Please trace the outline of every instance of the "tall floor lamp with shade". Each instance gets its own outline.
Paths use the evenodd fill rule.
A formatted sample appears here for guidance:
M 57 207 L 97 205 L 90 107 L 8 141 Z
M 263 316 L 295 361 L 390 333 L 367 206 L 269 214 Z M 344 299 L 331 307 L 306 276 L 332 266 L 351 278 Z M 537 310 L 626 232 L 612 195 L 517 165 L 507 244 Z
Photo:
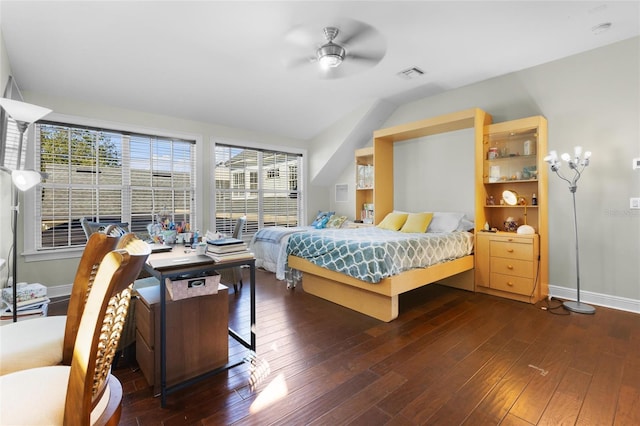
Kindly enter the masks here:
M 573 202 L 574 223 L 575 237 L 576 265 L 577 301 L 567 301 L 563 302 L 564 308 L 573 312 L 585 314 L 595 314 L 595 308 L 580 301 L 580 279 L 579 254 L 577 217 L 575 195 L 577 188 L 577 183 L 580 178 L 583 171 L 589 164 L 591 154 L 590 150 L 583 153 L 582 147 L 576 146 L 574 149 L 574 157 L 567 153 L 562 154 L 560 158 L 568 164 L 570 170 L 573 171 L 573 177 L 569 178 L 564 176 L 560 171 L 561 163 L 558 158 L 556 151 L 551 151 L 544 159 L 545 162 L 549 163 L 551 170 L 557 174 L 560 178 L 569 184 L 569 189 L 572 194 Z
M 33 187 L 39 183 L 41 179 L 41 174 L 35 171 L 21 169 L 22 163 L 24 136 L 29 126 L 49 114 L 53 110 L 31 104 L 7 98 L 0 98 L 0 105 L 9 117 L 15 121 L 18 129 L 19 135 L 15 168 L 11 165 L 6 164 L 0 168 L 6 172 L 11 174 L 13 184 L 12 227 L 13 238 L 12 253 L 12 278 L 13 282 L 12 286 L 13 306 L 13 322 L 17 322 L 17 221 L 19 209 L 19 196 L 18 191 L 25 191 Z M 6 141 L 2 141 L 5 149 L 6 151 Z

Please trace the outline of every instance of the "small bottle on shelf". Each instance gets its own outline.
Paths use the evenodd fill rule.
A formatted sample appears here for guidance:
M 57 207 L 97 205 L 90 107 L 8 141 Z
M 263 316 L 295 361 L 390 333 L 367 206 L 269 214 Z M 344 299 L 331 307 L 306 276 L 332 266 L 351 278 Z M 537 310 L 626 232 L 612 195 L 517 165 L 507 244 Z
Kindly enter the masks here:
M 537 197 L 535 193 L 533 193 L 532 198 L 532 205 L 537 205 Z

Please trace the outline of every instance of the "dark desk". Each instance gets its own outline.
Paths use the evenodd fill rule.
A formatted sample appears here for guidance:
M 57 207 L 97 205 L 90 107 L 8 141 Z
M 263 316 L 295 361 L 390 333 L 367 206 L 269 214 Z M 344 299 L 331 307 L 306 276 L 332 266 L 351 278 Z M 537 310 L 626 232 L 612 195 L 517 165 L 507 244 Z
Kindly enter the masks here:
M 230 328 L 228 331 L 230 336 L 251 351 L 255 352 L 256 346 L 255 326 L 256 322 L 255 299 L 255 259 L 251 258 L 230 262 L 216 263 L 211 259 L 202 255 L 198 256 L 194 252 L 186 253 L 178 246 L 172 252 L 152 254 L 145 265 L 145 270 L 160 280 L 160 363 L 161 371 L 160 380 L 161 406 L 165 408 L 167 395 L 197 382 L 203 379 L 242 364 L 246 358 L 232 360 L 231 358 L 226 365 L 167 388 L 166 381 L 166 288 L 165 278 L 173 279 L 189 274 L 199 274 L 217 271 L 222 269 L 247 265 L 250 269 L 250 341 L 246 341 L 240 334 Z

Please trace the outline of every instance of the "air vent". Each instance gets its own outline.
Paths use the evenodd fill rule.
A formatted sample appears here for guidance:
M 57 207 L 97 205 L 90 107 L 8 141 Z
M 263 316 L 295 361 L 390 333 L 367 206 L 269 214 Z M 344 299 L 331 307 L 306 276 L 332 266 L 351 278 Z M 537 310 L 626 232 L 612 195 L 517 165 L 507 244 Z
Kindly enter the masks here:
M 396 74 L 401 78 L 407 80 L 413 79 L 421 76 L 425 73 L 423 71 L 417 67 L 412 67 L 399 72 Z

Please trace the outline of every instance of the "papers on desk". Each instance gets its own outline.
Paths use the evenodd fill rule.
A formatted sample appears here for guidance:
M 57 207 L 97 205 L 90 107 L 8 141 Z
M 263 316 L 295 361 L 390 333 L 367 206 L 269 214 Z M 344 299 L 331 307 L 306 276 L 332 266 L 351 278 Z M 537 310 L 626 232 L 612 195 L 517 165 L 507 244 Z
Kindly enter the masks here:
M 179 268 L 191 266 L 196 266 L 206 264 L 211 264 L 214 262 L 212 258 L 206 255 L 188 254 L 181 255 L 178 253 L 173 253 L 170 255 L 161 255 L 157 256 L 153 255 L 148 257 L 148 262 L 151 267 L 157 270 L 163 270 Z
M 254 259 L 254 254 L 248 251 L 244 251 L 244 252 L 221 254 L 208 253 L 209 255 L 216 263 L 220 263 L 236 261 L 248 259 Z
M 156 253 L 167 252 L 172 250 L 172 246 L 159 243 L 150 243 L 149 245 L 151 249 L 151 253 Z

